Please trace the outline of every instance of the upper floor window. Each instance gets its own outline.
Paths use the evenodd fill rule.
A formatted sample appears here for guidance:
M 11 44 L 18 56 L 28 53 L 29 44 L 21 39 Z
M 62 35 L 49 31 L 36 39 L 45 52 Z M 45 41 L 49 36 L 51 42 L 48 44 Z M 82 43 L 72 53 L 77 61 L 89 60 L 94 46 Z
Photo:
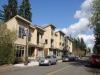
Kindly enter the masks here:
M 46 39 L 45 38 L 45 43 L 48 44 L 48 40 Z
M 25 39 L 24 38 L 24 33 L 25 33 L 24 29 L 25 29 L 23 26 L 19 26 L 19 38 Z
M 61 45 L 61 42 L 58 44 Z
M 57 37 L 58 36 L 55 32 L 55 36 Z

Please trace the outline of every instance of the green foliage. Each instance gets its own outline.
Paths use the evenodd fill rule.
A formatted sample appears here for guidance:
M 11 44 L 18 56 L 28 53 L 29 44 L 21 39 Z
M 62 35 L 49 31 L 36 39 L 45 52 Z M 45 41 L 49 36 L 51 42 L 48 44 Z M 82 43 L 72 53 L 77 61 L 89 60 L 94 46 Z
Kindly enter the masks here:
M 11 31 L 7 29 L 6 25 L 2 23 L 2 25 L 0 22 L 0 64 L 9 64 L 14 63 L 15 57 L 15 51 L 14 46 L 14 42 L 16 38 L 16 35 L 14 31 L 12 33 Z
M 16 15 L 17 15 L 17 0 L 8 0 L 8 4 L 3 5 L 3 10 L 0 10 L 0 19 L 6 21 L 7 21 Z
M 0 19 L 6 22 L 7 21 L 18 14 L 28 20 L 31 21 L 32 14 L 31 11 L 31 6 L 29 0 L 23 0 L 21 5 L 20 6 L 19 11 L 18 9 L 18 5 L 17 0 L 8 0 L 8 4 L 6 4 L 2 6 L 3 8 L 3 10 L 0 10 Z
M 93 3 L 93 7 L 92 5 L 93 9 L 93 15 L 91 19 L 91 24 L 95 27 L 98 21 L 100 21 L 100 0 L 94 0 Z
M 99 53 L 100 53 L 99 51 L 95 51 L 96 50 L 100 49 L 100 0 L 94 0 L 93 3 L 93 7 L 92 5 L 93 9 L 93 16 L 91 18 L 91 24 L 94 29 L 94 33 L 96 41 L 95 40 L 94 51 L 94 52 Z
M 22 5 L 20 7 L 19 11 L 19 15 L 30 21 L 31 21 L 32 13 L 31 14 L 31 9 L 29 0 L 23 0 Z
M 84 42 L 83 38 L 79 39 L 80 38 L 75 39 L 74 37 L 73 42 L 73 46 L 75 54 L 81 56 L 85 56 L 87 51 L 86 43 Z

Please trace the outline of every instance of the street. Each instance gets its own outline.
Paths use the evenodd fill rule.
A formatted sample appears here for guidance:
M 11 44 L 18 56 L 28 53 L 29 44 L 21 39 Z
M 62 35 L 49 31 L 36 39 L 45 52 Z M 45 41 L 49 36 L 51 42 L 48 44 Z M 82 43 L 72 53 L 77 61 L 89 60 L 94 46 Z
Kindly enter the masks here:
M 0 75 L 100 75 L 100 69 L 95 69 L 87 67 L 86 67 L 83 65 L 79 63 L 75 62 L 61 62 L 57 63 L 57 65 L 47 66 L 38 66 L 28 67 L 20 68 L 16 67 L 18 68 L 14 67 L 6 71 L 0 72 Z

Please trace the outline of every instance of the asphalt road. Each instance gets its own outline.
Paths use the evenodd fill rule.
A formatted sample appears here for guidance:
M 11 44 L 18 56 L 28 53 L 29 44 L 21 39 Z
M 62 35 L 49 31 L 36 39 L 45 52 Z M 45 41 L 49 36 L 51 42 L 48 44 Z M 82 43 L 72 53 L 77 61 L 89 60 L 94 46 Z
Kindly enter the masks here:
M 61 62 L 59 63 L 55 64 L 57 65 L 47 66 L 36 66 L 32 67 L 20 68 L 12 68 L 6 71 L 2 72 L 0 72 L 0 75 L 100 75 L 100 69 L 98 69 L 86 67 L 83 65 L 79 63 L 73 62 Z

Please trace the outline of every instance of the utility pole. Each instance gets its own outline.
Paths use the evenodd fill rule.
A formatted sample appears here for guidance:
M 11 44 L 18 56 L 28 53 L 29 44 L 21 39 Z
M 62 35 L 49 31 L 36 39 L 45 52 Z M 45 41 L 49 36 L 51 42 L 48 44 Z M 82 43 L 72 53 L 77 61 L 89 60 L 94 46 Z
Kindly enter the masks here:
M 24 52 L 25 52 L 24 55 L 24 65 L 27 65 L 28 63 L 28 42 L 29 32 L 28 27 L 25 31 L 26 41 L 26 48 Z

